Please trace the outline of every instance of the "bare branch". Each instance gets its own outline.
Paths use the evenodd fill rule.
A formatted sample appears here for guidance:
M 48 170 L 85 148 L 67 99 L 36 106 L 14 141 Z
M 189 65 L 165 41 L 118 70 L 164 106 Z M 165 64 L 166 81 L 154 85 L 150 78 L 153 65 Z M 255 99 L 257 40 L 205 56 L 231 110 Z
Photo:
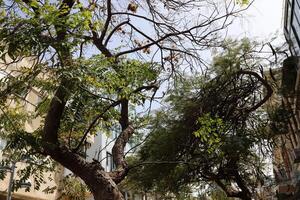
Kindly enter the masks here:
M 264 86 L 267 90 L 267 92 L 264 98 L 259 102 L 255 105 L 250 108 L 247 109 L 247 113 L 248 111 L 249 113 L 254 111 L 260 107 L 270 98 L 273 93 L 273 89 L 272 88 L 268 82 L 268 81 L 264 79 L 258 74 L 256 72 L 250 71 L 249 71 L 242 70 L 237 72 L 237 75 L 241 75 L 246 74 L 256 77 Z
M 107 107 L 104 110 L 104 111 L 97 115 L 90 124 L 86 131 L 84 132 L 83 136 L 75 149 L 72 150 L 74 153 L 78 151 L 85 140 L 87 136 L 91 130 L 96 124 L 100 118 L 103 118 L 104 114 L 109 110 L 114 107 L 120 104 L 122 102 L 120 101 L 115 101 L 115 102 L 111 104 Z
M 107 45 L 110 39 L 116 31 L 124 25 L 128 23 L 130 21 L 128 20 L 123 22 L 122 22 L 116 26 L 115 27 L 109 34 L 106 39 L 104 43 L 104 46 L 108 46 Z
M 105 22 L 104 26 L 101 32 L 100 39 L 99 37 L 99 42 L 102 44 L 107 31 L 111 20 L 112 15 L 111 10 L 112 9 L 111 0 L 107 0 L 107 18 Z

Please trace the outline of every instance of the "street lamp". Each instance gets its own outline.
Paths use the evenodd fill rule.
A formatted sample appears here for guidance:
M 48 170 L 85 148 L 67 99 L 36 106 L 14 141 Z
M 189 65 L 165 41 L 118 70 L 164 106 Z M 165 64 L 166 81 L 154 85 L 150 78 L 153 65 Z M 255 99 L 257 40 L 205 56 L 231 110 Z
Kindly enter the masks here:
M 14 177 L 16 165 L 16 164 L 15 160 L 10 167 L 8 166 L 6 166 L 0 167 L 0 171 L 6 171 L 10 172 L 10 176 L 8 188 L 7 200 L 11 200 L 12 196 L 13 187 L 14 183 Z M 29 182 L 21 182 L 20 185 L 21 188 L 29 188 L 31 187 L 31 183 Z

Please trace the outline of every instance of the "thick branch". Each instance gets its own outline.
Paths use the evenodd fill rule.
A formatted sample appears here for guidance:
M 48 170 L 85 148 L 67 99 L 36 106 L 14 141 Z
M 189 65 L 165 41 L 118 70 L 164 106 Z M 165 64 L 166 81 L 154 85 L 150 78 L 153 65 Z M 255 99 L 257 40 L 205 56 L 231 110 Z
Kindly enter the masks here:
M 48 143 L 56 144 L 58 141 L 58 132 L 62 115 L 67 101 L 68 95 L 68 90 L 71 86 L 70 80 L 63 78 L 54 96 L 51 101 L 50 105 L 49 110 L 45 119 L 44 131 L 43 136 L 43 142 Z M 61 54 L 61 61 L 62 65 L 71 65 L 71 56 L 69 50 L 68 52 L 68 47 L 61 46 L 57 51 Z M 70 9 L 66 12 L 60 12 L 63 13 L 59 15 L 59 18 L 63 18 L 69 14 L 72 6 L 74 5 L 74 0 L 64 0 L 59 8 L 59 10 L 65 9 L 65 5 Z M 66 27 L 56 26 L 57 34 L 57 40 L 60 41 L 65 39 L 66 33 Z
M 246 185 L 245 181 L 242 178 L 237 170 L 234 170 L 235 176 L 235 180 L 238 186 L 241 190 L 243 197 L 243 199 L 249 199 L 251 200 L 251 193 Z
M 231 186 L 229 187 L 227 187 L 224 183 L 223 184 L 221 180 L 217 179 L 215 180 L 214 180 L 219 187 L 226 193 L 227 197 L 242 198 L 240 199 L 247 200 L 251 200 L 251 197 L 250 199 L 246 198 L 244 198 L 243 193 L 240 191 L 233 190 Z
M 260 75 L 255 72 L 242 70 L 237 72 L 237 75 L 241 75 L 245 74 L 253 76 L 259 80 L 266 89 L 267 91 L 265 97 L 259 102 L 257 104 L 246 110 L 248 112 L 252 112 L 259 108 L 260 107 L 271 97 L 273 93 L 273 89 L 272 88 L 268 82 L 267 80 L 263 79 Z
M 122 132 L 120 134 L 117 138 L 115 143 L 112 149 L 113 160 L 116 165 L 117 169 L 115 172 L 116 174 L 114 178 L 114 181 L 119 182 L 125 177 L 128 171 L 128 167 L 126 162 L 124 159 L 125 151 L 125 147 L 133 133 L 134 133 L 134 128 L 130 123 L 129 125 L 128 108 L 128 103 L 129 103 L 127 99 L 123 99 L 121 103 L 121 114 L 120 121 L 119 119 L 122 128 Z
M 128 127 L 129 123 L 129 101 L 126 99 L 122 99 L 121 102 L 121 116 L 119 121 L 121 125 L 122 131 L 123 131 Z
M 43 136 L 43 141 L 47 143 L 57 144 L 58 140 L 58 132 L 62 115 L 67 101 L 67 93 L 66 89 L 67 84 L 67 80 L 62 80 L 62 81 L 56 92 L 54 97 L 52 99 L 50 105 L 49 110 L 46 116 L 45 121 Z
M 58 16 L 61 20 L 62 19 L 68 15 L 69 15 L 70 12 L 75 2 L 74 0 L 64 0 L 61 4 L 59 8 L 61 14 Z M 67 27 L 66 29 L 65 24 L 60 24 L 62 25 L 56 25 L 55 27 L 57 34 L 57 40 L 60 41 L 64 40 L 67 32 Z M 65 10 L 67 6 L 68 10 L 66 12 Z M 63 10 L 65 11 L 62 11 Z
M 92 40 L 93 38 L 93 42 L 94 44 L 99 50 L 102 53 L 107 57 L 112 57 L 113 55 L 102 43 L 100 39 L 98 37 L 98 33 L 97 35 L 96 31 L 92 31 L 93 36 Z
M 117 186 L 104 170 L 99 163 L 94 162 L 90 163 L 87 162 L 82 158 L 78 155 L 73 153 L 65 146 L 52 145 L 48 148 L 47 154 L 51 156 L 53 159 L 72 171 L 72 172 L 78 176 L 87 184 L 94 196 L 95 200 L 104 199 L 113 199 L 124 200 Z
M 120 123 L 122 127 L 122 130 L 126 128 L 127 127 L 129 123 L 128 118 L 128 100 L 124 100 L 124 99 L 122 100 L 114 101 L 113 103 L 106 108 L 105 107 L 104 111 L 97 115 L 90 124 L 86 131 L 84 132 L 83 136 L 77 146 L 73 151 L 74 152 L 78 152 L 79 149 L 85 140 L 88 134 L 95 125 L 100 118 L 103 118 L 104 114 L 110 109 L 120 104 L 121 104 L 121 114 Z M 141 92 L 143 90 L 148 90 L 153 89 L 157 90 L 158 88 L 158 86 L 154 85 L 150 85 L 148 86 L 142 86 L 133 91 L 132 94 L 135 93 Z
M 117 171 L 120 171 L 122 175 L 123 176 L 114 178 L 120 181 L 124 178 L 128 170 L 128 167 L 126 162 L 124 159 L 124 151 L 125 147 L 133 133 L 134 133 L 134 128 L 132 125 L 128 125 L 128 127 L 122 131 L 120 135 L 118 137 L 112 149 L 113 160 L 117 167 Z

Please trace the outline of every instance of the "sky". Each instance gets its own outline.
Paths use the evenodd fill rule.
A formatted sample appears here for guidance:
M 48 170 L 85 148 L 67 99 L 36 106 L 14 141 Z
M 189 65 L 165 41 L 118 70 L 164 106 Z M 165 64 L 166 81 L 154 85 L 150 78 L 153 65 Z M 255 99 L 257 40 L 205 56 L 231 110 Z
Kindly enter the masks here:
M 237 17 L 234 21 L 232 25 L 229 26 L 227 36 L 234 39 L 248 37 L 255 40 L 259 42 L 268 41 L 272 37 L 276 35 L 280 36 L 272 43 L 272 45 L 281 43 L 284 41 L 283 32 L 283 10 L 284 0 L 254 0 L 253 4 L 244 12 L 243 12 L 241 17 Z M 208 50 L 208 52 L 203 52 L 204 57 L 207 56 L 207 61 L 211 61 L 211 55 Z M 159 108 L 160 104 L 154 103 L 153 108 Z
M 284 0 L 254 0 L 254 2 L 247 11 L 243 13 L 243 17 L 237 18 L 234 23 L 229 29 L 229 35 L 235 37 L 245 37 L 245 36 L 257 39 L 262 40 L 269 37 L 277 32 L 282 34 L 283 30 L 283 6 Z
M 243 18 L 237 18 L 234 23 L 229 29 L 228 36 L 235 37 L 241 37 L 239 38 L 247 37 L 255 39 L 259 41 L 263 41 L 273 36 L 277 33 L 280 37 L 273 42 L 276 43 L 280 43 L 284 42 L 283 31 L 283 16 L 284 0 L 255 0 L 253 4 L 243 15 Z M 265 169 L 265 173 L 268 175 L 273 175 L 273 170 L 272 159 L 269 158 L 264 161 L 268 163 Z

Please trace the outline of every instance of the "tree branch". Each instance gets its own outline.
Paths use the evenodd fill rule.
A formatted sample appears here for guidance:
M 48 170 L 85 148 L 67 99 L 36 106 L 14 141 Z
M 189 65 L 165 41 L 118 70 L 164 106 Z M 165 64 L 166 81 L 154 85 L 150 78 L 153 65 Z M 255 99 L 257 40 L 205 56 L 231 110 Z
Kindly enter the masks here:
M 110 109 L 120 104 L 122 102 L 120 101 L 115 101 L 115 102 L 111 104 L 106 108 L 105 107 L 104 111 L 97 115 L 90 124 L 86 131 L 85 131 L 83 136 L 75 149 L 72 150 L 72 152 L 77 153 L 79 149 L 85 140 L 88 134 L 95 125 L 100 118 L 103 118 L 104 114 Z
M 58 140 L 58 133 L 60 122 L 68 97 L 68 93 L 69 93 L 68 89 L 72 86 L 69 80 L 63 78 L 51 101 L 50 105 L 49 110 L 46 116 L 45 121 L 43 137 L 43 141 L 46 143 L 57 144 Z M 61 54 L 61 61 L 62 65 L 70 65 L 71 60 L 71 56 L 68 48 L 64 48 L 61 44 L 61 49 L 56 50 Z M 71 9 L 74 4 L 74 0 L 64 0 L 60 6 L 59 10 L 65 9 L 65 5 L 69 8 L 67 12 L 61 12 L 58 18 L 64 18 L 70 13 Z M 57 36 L 56 40 L 61 41 L 65 39 L 66 33 L 66 27 L 62 27 L 61 25 L 56 25 Z
M 120 123 L 122 127 L 122 131 L 123 130 L 127 128 L 129 124 L 128 115 L 128 105 L 129 101 L 125 99 L 123 99 L 121 100 L 115 101 L 106 108 L 105 109 L 105 110 L 95 117 L 93 121 L 92 121 L 87 129 L 84 133 L 83 136 L 78 144 L 74 150 L 73 148 L 73 152 L 78 152 L 79 149 L 85 140 L 88 134 L 95 125 L 100 118 L 103 118 L 103 116 L 109 109 L 118 105 L 121 104 L 121 114 Z M 143 90 L 158 89 L 158 86 L 154 85 L 150 85 L 148 86 L 142 86 L 136 89 L 131 94 L 140 92 Z M 128 142 L 127 140 L 126 143 Z
M 239 77 L 239 75 L 247 74 L 253 76 L 259 80 L 264 86 L 267 90 L 267 92 L 264 98 L 259 102 L 255 105 L 250 108 L 249 108 L 245 111 L 249 112 L 249 113 L 254 111 L 260 107 L 271 97 L 273 93 L 273 89 L 272 88 L 268 82 L 268 81 L 264 79 L 257 73 L 252 71 L 241 70 L 236 73 Z
M 107 18 L 105 22 L 104 26 L 101 32 L 101 34 L 99 40 L 100 43 L 103 44 L 103 41 L 109 26 L 109 24 L 111 20 L 112 15 L 111 12 L 112 7 L 111 4 L 111 0 L 107 0 Z
M 158 39 L 154 40 L 152 39 L 149 43 L 132 49 L 126 50 L 122 52 L 115 54 L 115 57 L 118 57 L 123 55 L 128 54 L 148 48 L 154 45 L 159 45 L 159 43 L 169 38 L 173 37 L 177 37 L 181 35 L 189 34 L 192 31 L 199 28 L 204 27 L 208 27 L 209 25 L 214 23 L 214 22 L 224 18 L 227 19 L 229 15 L 233 15 L 238 13 L 246 9 L 243 9 L 241 10 L 229 13 L 227 13 L 221 16 L 213 18 L 214 19 L 208 20 L 202 23 L 187 29 L 180 31 L 176 31 L 168 33 Z
M 130 21 L 128 20 L 123 22 L 122 22 L 116 26 L 115 27 L 109 34 L 106 39 L 104 43 L 104 46 L 108 46 L 107 45 L 110 39 L 116 31 L 124 25 L 128 23 Z
M 134 133 L 134 128 L 132 125 L 128 125 L 126 129 L 124 129 L 118 137 L 112 149 L 113 160 L 117 167 L 117 170 L 112 174 L 116 174 L 117 172 L 117 176 L 116 176 L 112 179 L 117 183 L 124 179 L 128 172 L 128 166 L 124 158 L 124 151 L 125 147 L 133 133 Z
M 60 124 L 60 120 L 62 116 L 67 100 L 67 93 L 66 89 L 68 84 L 67 80 L 63 79 L 54 96 L 51 101 L 48 113 L 47 114 L 45 120 L 43 135 L 43 141 L 46 143 L 57 144 L 58 140 L 58 132 Z

